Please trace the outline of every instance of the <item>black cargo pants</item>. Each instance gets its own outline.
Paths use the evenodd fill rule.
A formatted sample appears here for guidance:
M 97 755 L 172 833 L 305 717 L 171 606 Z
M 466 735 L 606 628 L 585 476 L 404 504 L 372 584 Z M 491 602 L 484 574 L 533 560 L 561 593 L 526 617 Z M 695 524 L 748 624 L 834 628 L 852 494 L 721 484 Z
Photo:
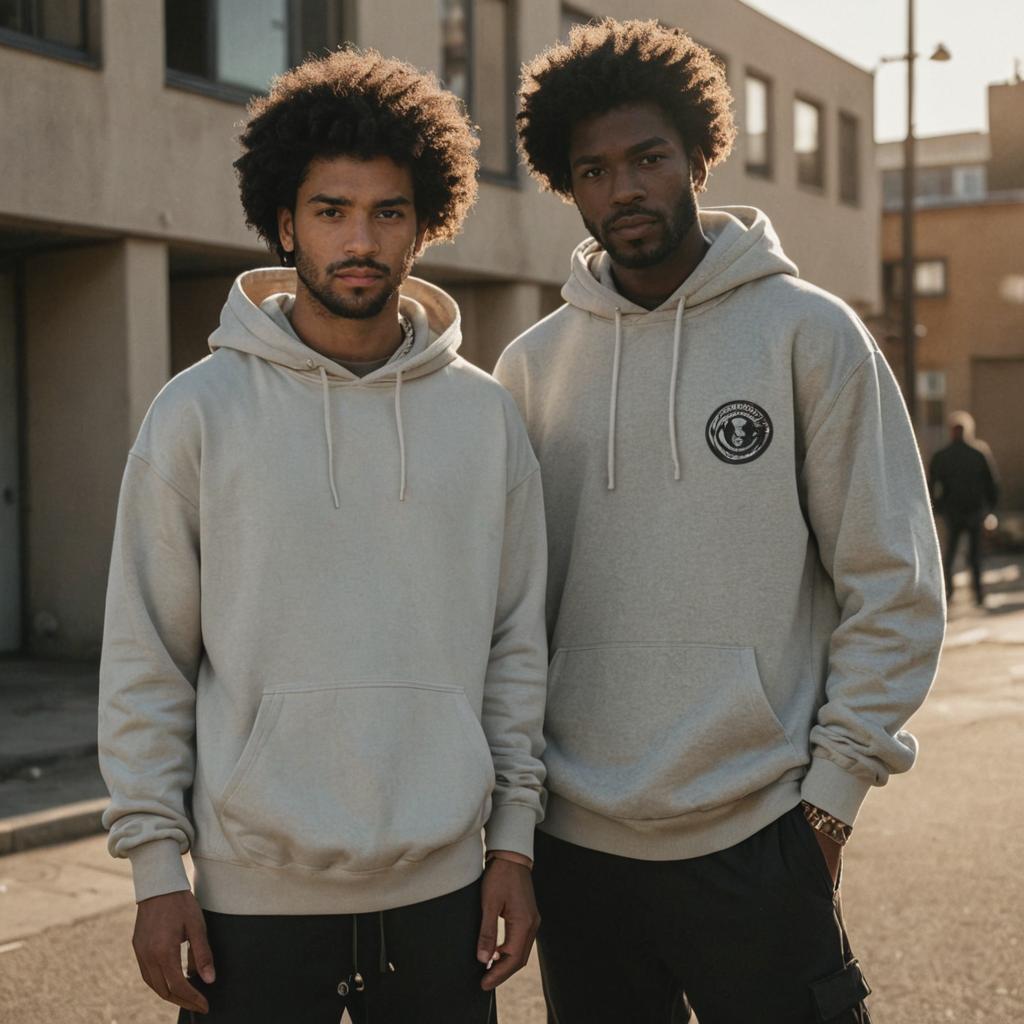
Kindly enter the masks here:
M 538 942 L 549 1024 L 685 1024 L 693 1007 L 702 1024 L 870 1024 L 862 1000 L 870 991 L 850 950 L 836 893 L 814 833 L 798 806 L 750 838 L 726 850 L 688 860 L 644 861 L 593 851 L 538 833 L 535 851 L 534 883 L 542 921 Z

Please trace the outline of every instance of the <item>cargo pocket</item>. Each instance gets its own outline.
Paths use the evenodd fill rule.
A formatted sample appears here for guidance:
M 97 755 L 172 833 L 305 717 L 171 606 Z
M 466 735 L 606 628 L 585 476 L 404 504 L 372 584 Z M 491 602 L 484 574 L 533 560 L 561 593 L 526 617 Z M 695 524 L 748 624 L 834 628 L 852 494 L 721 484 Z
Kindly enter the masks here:
M 730 803 L 765 787 L 807 760 L 792 744 L 763 692 L 752 647 L 637 642 L 569 647 L 557 650 L 551 666 L 546 724 L 548 780 L 552 792 L 586 809 L 622 820 L 652 820 L 673 817 Z
M 481 727 L 460 687 L 402 682 L 374 683 L 268 692 L 263 697 L 249 738 L 217 804 L 222 827 L 236 853 L 245 860 L 268 866 L 296 865 L 315 870 L 378 871 L 404 860 L 417 861 L 480 830 L 490 811 L 490 796 L 495 781 L 492 758 Z
M 811 984 L 811 991 L 816 1013 L 816 1020 L 822 1024 L 870 1024 L 870 1018 L 862 1001 L 871 993 L 871 989 L 863 975 L 857 960 L 851 960 L 841 971 Z

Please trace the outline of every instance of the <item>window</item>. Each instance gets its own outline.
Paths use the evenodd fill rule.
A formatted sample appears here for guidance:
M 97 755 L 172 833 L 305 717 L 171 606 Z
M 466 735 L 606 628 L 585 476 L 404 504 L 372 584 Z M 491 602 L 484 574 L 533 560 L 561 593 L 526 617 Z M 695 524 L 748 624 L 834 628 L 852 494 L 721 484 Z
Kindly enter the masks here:
M 823 122 L 821 106 L 813 101 L 797 98 L 794 107 L 794 143 L 797 166 L 797 180 L 800 185 L 817 189 L 824 189 L 824 173 Z
M 857 206 L 860 200 L 860 162 L 859 121 L 855 116 L 841 111 L 839 117 L 839 191 L 841 202 Z
M 306 54 L 330 48 L 344 40 L 339 4 L 328 0 L 165 0 L 165 31 L 167 78 L 169 84 L 193 88 L 225 99 L 244 101 L 253 94 L 267 90 L 271 78 L 303 60 Z
M 946 424 L 945 410 L 946 394 L 946 375 L 945 371 L 929 370 L 920 370 L 917 374 L 917 396 L 922 413 L 922 420 L 923 426 L 931 428 L 944 428 Z
M 748 71 L 745 80 L 745 115 L 746 169 L 749 173 L 767 177 L 771 177 L 771 85 L 766 79 Z
M 932 297 L 944 297 L 947 293 L 947 264 L 945 259 L 924 259 L 916 261 L 914 275 L 916 296 L 925 298 Z M 902 262 L 894 261 L 884 265 L 884 286 L 887 297 L 892 301 L 899 301 L 902 296 Z
M 465 101 L 473 119 L 479 127 L 480 139 L 479 159 L 484 173 L 504 179 L 515 179 L 514 103 L 515 47 L 513 24 L 512 0 L 441 0 L 443 54 L 443 79 L 445 86 Z
M 74 60 L 92 62 L 90 56 L 93 40 L 99 36 L 94 20 L 98 15 L 88 0 L 0 0 L 0 42 L 35 50 L 45 54 Z

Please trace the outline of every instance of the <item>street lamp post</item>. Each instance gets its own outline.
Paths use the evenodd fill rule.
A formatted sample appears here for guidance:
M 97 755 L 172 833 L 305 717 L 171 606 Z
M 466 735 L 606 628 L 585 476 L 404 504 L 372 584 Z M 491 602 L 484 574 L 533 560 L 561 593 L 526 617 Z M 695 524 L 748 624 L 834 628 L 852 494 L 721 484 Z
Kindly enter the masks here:
M 916 339 L 914 220 L 914 207 L 916 184 L 914 105 L 914 62 L 917 56 L 915 51 L 914 0 L 907 0 L 907 50 L 905 54 L 893 57 L 881 57 L 881 63 L 905 61 L 907 65 L 907 132 L 904 143 L 902 215 L 902 317 L 902 334 L 904 345 L 904 395 L 911 421 L 916 424 L 917 403 L 916 384 Z M 948 61 L 951 53 L 940 43 L 929 59 L 936 61 Z

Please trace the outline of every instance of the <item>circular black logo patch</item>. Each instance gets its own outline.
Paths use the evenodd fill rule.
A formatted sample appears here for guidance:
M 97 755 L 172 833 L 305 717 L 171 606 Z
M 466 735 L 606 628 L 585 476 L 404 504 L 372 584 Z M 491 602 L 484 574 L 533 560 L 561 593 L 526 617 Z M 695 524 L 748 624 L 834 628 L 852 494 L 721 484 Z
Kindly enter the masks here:
M 752 402 L 736 400 L 720 406 L 709 418 L 706 428 L 706 440 L 713 453 L 722 461 L 731 464 L 743 464 L 755 460 L 767 449 L 771 442 L 773 433 L 772 423 L 766 411 Z

